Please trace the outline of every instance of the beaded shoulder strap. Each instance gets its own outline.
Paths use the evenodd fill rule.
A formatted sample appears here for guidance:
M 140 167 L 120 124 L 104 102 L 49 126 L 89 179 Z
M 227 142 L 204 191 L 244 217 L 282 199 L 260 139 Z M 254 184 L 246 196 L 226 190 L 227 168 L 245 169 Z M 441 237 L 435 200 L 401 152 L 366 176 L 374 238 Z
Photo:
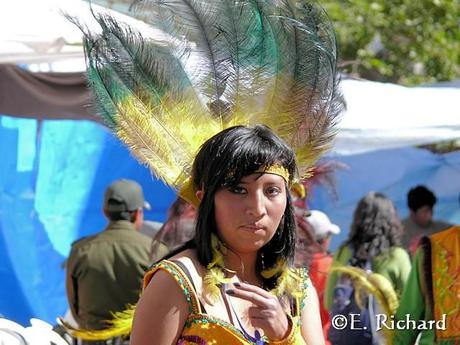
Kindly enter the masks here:
M 158 270 L 162 269 L 171 274 L 171 275 L 177 283 L 184 295 L 189 306 L 190 313 L 195 314 L 203 313 L 202 312 L 198 297 L 195 291 L 193 284 L 187 276 L 179 266 L 175 263 L 171 261 L 167 260 L 163 260 L 158 263 L 152 266 L 147 272 L 144 277 L 144 282 L 143 287 L 146 288 L 153 276 Z
M 300 287 L 299 285 L 300 292 L 299 296 L 294 299 L 295 303 L 295 307 L 293 311 L 293 315 L 291 316 L 299 317 L 299 321 L 300 323 L 300 318 L 304 305 L 304 301 L 307 295 L 307 293 L 309 282 L 309 278 L 308 269 L 306 268 L 297 268 L 297 273 L 300 277 L 301 278 L 300 283 Z

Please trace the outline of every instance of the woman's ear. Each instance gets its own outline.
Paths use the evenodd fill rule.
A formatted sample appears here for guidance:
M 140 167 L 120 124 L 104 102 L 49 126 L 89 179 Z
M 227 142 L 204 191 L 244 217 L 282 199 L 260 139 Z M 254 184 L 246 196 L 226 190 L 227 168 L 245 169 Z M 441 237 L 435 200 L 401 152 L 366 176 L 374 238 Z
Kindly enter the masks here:
M 204 191 L 203 190 L 200 190 L 196 191 L 195 195 L 200 202 L 201 202 L 204 195 Z

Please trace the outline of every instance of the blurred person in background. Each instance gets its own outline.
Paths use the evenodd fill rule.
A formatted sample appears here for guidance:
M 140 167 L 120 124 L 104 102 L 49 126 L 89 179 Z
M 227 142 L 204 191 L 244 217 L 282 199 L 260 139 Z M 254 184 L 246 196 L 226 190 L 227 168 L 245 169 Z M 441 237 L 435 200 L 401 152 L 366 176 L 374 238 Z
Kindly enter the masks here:
M 434 193 L 423 185 L 419 185 L 409 190 L 407 197 L 407 204 L 410 210 L 410 213 L 408 217 L 402 221 L 403 227 L 403 234 L 401 240 L 402 246 L 408 250 L 413 254 L 420 240 L 424 236 L 429 236 L 435 233 L 450 227 L 451 225 L 445 222 L 433 219 L 433 209 L 437 201 L 437 199 Z
M 312 283 L 317 291 L 320 304 L 320 313 L 324 336 L 326 344 L 329 344 L 327 337 L 328 329 L 330 325 L 329 314 L 323 305 L 323 298 L 327 276 L 332 263 L 332 256 L 328 253 L 331 235 L 340 233 L 340 228 L 336 225 L 331 223 L 327 215 L 320 211 L 316 210 L 308 210 L 306 200 L 306 191 L 303 183 L 294 183 L 291 187 L 291 194 L 293 202 L 297 227 L 296 236 L 295 254 L 294 261 L 296 267 L 305 267 L 309 268 L 309 272 Z M 326 174 L 322 173 L 316 176 L 318 181 L 318 176 L 323 176 Z M 332 174 L 328 169 L 327 174 Z M 310 183 L 309 187 L 314 186 Z
M 177 198 L 170 207 L 168 211 L 168 218 L 160 229 L 153 238 L 150 253 L 152 262 L 157 262 L 170 252 L 192 239 L 194 236 L 196 213 L 196 208 L 180 197 Z
M 143 208 L 148 207 L 144 199 L 142 188 L 137 182 L 126 179 L 120 179 L 112 183 L 106 190 L 104 196 L 103 211 L 109 222 L 106 228 L 101 232 L 95 235 L 83 238 L 73 243 L 66 267 L 66 282 L 67 296 L 72 315 L 80 327 L 90 330 L 99 330 L 107 327 L 106 320 L 113 319 L 113 313 L 124 310 L 128 305 L 137 303 L 141 290 L 144 274 L 150 263 L 149 255 L 151 239 L 139 231 L 143 223 Z M 122 339 L 109 339 L 105 341 L 83 341 L 82 344 L 120 344 Z
M 163 225 L 163 223 L 156 221 L 144 220 L 144 221 L 141 227 L 140 232 L 152 238 L 154 238 Z
M 294 212 L 296 224 L 296 238 L 294 262 L 296 267 L 309 267 L 313 258 L 314 253 L 320 251 L 320 247 L 316 242 L 314 236 L 313 231 L 306 220 L 306 218 L 309 214 L 306 203 L 306 192 L 303 184 L 298 182 L 292 184 L 290 191 L 294 208 Z
M 456 225 L 427 237 L 422 237 L 415 252 L 411 271 L 398 308 L 395 319 L 404 321 L 408 319 L 415 322 L 418 327 L 407 327 L 395 330 L 394 345 L 411 345 L 417 342 L 418 345 L 447 345 L 460 343 L 460 277 L 459 273 L 460 263 L 460 226 Z
M 299 182 L 293 183 L 291 187 L 291 194 L 295 211 L 297 226 L 295 265 L 298 267 L 310 267 L 314 254 L 324 252 L 324 246 L 316 241 L 314 231 L 308 223 L 307 218 L 309 214 L 307 200 L 307 190 L 308 192 L 308 199 L 312 199 L 312 193 L 315 187 L 319 186 L 327 191 L 333 200 L 338 200 L 336 188 L 335 173 L 340 170 L 349 168 L 343 163 L 331 160 L 322 160 L 310 169 L 308 178 L 304 178 Z
M 355 267 L 381 274 L 389 281 L 398 295 L 403 291 L 411 268 L 410 258 L 407 252 L 399 246 L 399 239 L 401 231 L 401 224 L 392 201 L 383 194 L 376 192 L 370 192 L 360 200 L 355 210 L 351 227 L 348 238 L 338 249 L 334 254 L 332 268 L 347 266 Z M 338 291 L 336 287 L 340 282 L 340 273 L 332 271 L 328 276 L 324 298 L 324 307 L 330 311 L 336 302 L 334 294 Z M 331 327 L 329 331 L 329 339 L 332 344 L 351 344 L 353 340 L 349 338 L 350 332 Z M 368 343 L 363 340 L 362 344 L 381 344 L 383 340 L 368 329 L 365 336 L 369 337 Z
M 324 293 L 326 286 L 326 282 L 332 263 L 332 256 L 329 252 L 329 247 L 332 235 L 337 235 L 340 233 L 340 229 L 337 225 L 332 223 L 326 214 L 318 210 L 311 210 L 305 218 L 306 222 L 309 226 L 314 237 L 316 244 L 314 248 L 318 250 L 313 254 L 309 270 L 310 277 L 313 284 L 317 291 L 320 303 L 320 312 L 324 335 L 326 344 L 330 344 L 327 338 L 328 331 L 330 324 L 329 313 L 325 308 L 323 303 Z

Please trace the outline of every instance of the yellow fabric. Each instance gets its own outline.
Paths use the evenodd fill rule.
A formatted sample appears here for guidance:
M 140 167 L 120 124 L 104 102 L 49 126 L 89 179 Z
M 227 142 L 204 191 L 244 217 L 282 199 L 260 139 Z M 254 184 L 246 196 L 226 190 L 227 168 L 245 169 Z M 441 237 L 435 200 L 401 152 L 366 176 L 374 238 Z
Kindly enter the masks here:
M 204 345 L 225 345 L 229 344 L 234 345 L 254 345 L 254 343 L 245 338 L 241 332 L 232 325 L 222 320 L 221 320 L 201 314 L 202 315 L 190 315 L 187 321 L 186 326 L 183 331 L 180 339 L 178 345 L 193 345 L 197 344 Z M 266 342 L 265 344 L 272 345 L 305 345 L 305 341 L 304 341 L 300 331 L 300 327 L 297 318 L 293 318 L 293 322 L 294 326 L 293 330 L 286 339 L 274 342 Z
M 184 293 L 185 297 L 189 303 L 190 309 L 190 314 L 187 319 L 184 328 L 177 344 L 180 345 L 193 345 L 197 344 L 202 345 L 254 345 L 254 343 L 244 337 L 243 333 L 231 324 L 218 318 L 202 313 L 199 301 L 192 284 L 188 278 L 182 271 L 179 266 L 169 260 L 164 260 L 154 266 L 146 274 L 144 281 L 144 289 L 155 274 L 160 268 L 170 273 Z M 298 317 L 292 317 L 293 330 L 285 340 L 275 343 L 285 345 L 306 345 L 300 331 L 300 323 Z M 266 344 L 271 344 L 271 342 L 266 342 Z M 301 302 L 298 301 L 297 306 Z
M 183 199 L 191 204 L 197 208 L 199 207 L 200 201 L 197 197 L 196 194 L 197 191 L 195 190 L 192 179 L 193 178 L 189 177 L 180 189 L 178 195 Z
M 306 193 L 304 185 L 300 182 L 294 182 L 291 187 L 291 191 L 296 193 L 300 199 L 304 199 L 306 197 Z
M 289 333 L 284 339 L 276 341 L 270 341 L 269 344 L 272 345 L 305 345 L 305 342 L 300 331 L 299 322 L 298 323 L 298 318 L 293 318 L 289 316 L 289 321 L 291 328 Z
M 446 330 L 440 330 L 436 329 L 436 336 L 437 340 L 441 340 L 456 339 L 460 338 L 460 281 L 459 277 L 460 271 L 460 226 L 454 226 L 454 227 L 431 236 L 433 289 L 434 311 L 435 320 L 441 320 L 443 315 L 446 314 Z
M 257 173 L 263 173 L 274 174 L 282 177 L 286 182 L 286 183 L 290 183 L 290 178 L 289 171 L 281 165 L 276 164 L 274 165 L 262 167 L 255 171 Z

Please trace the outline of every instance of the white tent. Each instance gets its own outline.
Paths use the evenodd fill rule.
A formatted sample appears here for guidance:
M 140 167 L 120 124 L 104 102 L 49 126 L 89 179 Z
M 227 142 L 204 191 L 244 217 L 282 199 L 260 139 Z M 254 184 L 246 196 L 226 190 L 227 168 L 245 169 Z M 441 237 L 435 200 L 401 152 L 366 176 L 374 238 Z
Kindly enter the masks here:
M 78 29 L 60 14 L 60 8 L 66 9 L 77 8 L 84 4 L 69 0 L 61 1 L 46 0 L 39 1 L 18 0 L 20 1 L 6 1 L 1 5 L 0 16 L 0 63 L 28 64 L 33 63 L 48 63 L 65 60 L 81 61 L 83 57 L 83 51 L 81 43 L 81 34 Z
M 133 18 L 105 8 L 82 0 L 16 0 L 14 1 L 4 1 L 0 6 L 0 63 L 25 64 L 37 64 L 48 65 L 52 70 L 63 71 L 83 71 L 85 67 L 82 43 L 82 33 L 76 26 L 64 17 L 63 13 L 76 17 L 79 21 L 93 30 L 97 30 L 98 26 L 92 15 L 91 10 L 96 13 L 107 13 L 141 30 L 144 35 L 151 35 L 161 39 L 168 38 L 157 30 L 152 30 L 144 23 Z
M 353 154 L 377 150 L 433 143 L 440 141 L 454 139 L 460 139 L 460 88 L 448 87 L 404 87 L 399 85 L 346 79 L 341 83 L 348 109 L 344 112 L 334 150 L 338 154 Z

